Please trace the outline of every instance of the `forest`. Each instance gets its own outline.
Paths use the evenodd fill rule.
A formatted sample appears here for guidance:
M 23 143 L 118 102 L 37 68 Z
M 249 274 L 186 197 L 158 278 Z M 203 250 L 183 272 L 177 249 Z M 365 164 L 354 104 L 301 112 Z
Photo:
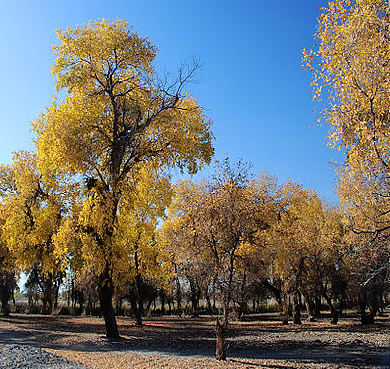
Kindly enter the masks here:
M 124 20 L 98 20 L 56 33 L 60 44 L 54 47 L 55 63 L 52 68 L 57 90 L 62 92 L 32 124 L 35 150 L 14 152 L 12 163 L 0 165 L 0 294 L 2 315 L 9 316 L 21 273 L 26 275 L 27 312 L 34 314 L 89 314 L 103 316 L 107 337 L 113 340 L 121 338 L 116 316 L 131 314 L 137 326 L 142 326 L 144 317 L 153 314 L 199 315 L 207 314 L 215 318 L 216 358 L 226 360 L 225 338 L 231 322 L 262 311 L 271 299 L 277 305 L 281 324 L 302 324 L 302 313 L 312 322 L 325 310 L 330 312 L 331 323 L 337 325 L 345 310 L 357 310 L 362 325 L 373 324 L 389 303 L 390 164 L 390 11 L 388 2 L 381 0 L 335 0 L 321 11 L 313 48 L 303 52 L 302 64 L 312 75 L 314 98 L 324 102 L 323 119 L 329 127 L 328 144 L 344 153 L 345 161 L 337 167 L 339 204 L 327 204 L 314 189 L 307 189 L 292 180 L 281 184 L 270 172 L 252 173 L 250 162 L 229 160 L 214 161 L 212 123 L 194 97 L 186 91 L 199 71 L 199 63 L 183 64 L 175 79 L 159 74 L 153 64 L 158 49 L 148 40 L 134 32 Z M 213 165 L 213 175 L 200 181 L 172 181 L 172 168 L 194 175 L 206 165 Z

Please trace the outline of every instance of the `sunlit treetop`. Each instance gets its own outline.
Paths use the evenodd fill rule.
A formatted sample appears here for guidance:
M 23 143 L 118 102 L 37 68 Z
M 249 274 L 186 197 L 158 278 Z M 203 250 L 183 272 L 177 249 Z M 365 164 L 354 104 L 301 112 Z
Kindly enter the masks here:
M 389 29 L 390 21 L 390 10 L 388 0 L 336 0 L 329 3 L 328 7 L 323 9 L 318 21 L 318 27 L 316 35 L 317 44 L 311 52 L 304 52 L 304 65 L 313 71 L 314 96 L 318 98 L 322 96 L 330 97 L 328 107 L 325 111 L 326 118 L 331 128 L 329 142 L 347 154 L 346 164 L 358 171 L 366 171 L 369 175 L 370 168 L 380 166 L 389 171 L 390 127 L 389 121 L 390 101 L 390 57 L 389 53 L 390 39 Z
M 38 135 L 37 144 L 39 157 L 49 171 L 60 167 L 75 172 L 95 172 L 108 187 L 115 188 L 138 163 L 153 160 L 158 165 L 175 165 L 194 173 L 203 162 L 209 163 L 212 153 L 210 123 L 193 97 L 186 95 L 183 90 L 185 86 L 192 78 L 198 66 L 181 69 L 177 79 L 171 83 L 163 82 L 157 78 L 152 65 L 156 50 L 147 39 L 141 38 L 129 30 L 126 21 L 116 21 L 109 23 L 103 20 L 88 23 L 84 26 L 58 33 L 61 45 L 53 47 L 57 58 L 52 70 L 57 79 L 57 89 L 66 88 L 68 92 L 63 102 L 55 101 L 33 125 Z
M 52 68 L 52 72 L 57 78 L 57 89 L 66 88 L 70 91 L 77 89 L 82 89 L 91 93 L 103 90 L 109 87 L 114 95 L 118 93 L 123 93 L 134 83 L 149 83 L 154 74 L 152 63 L 156 54 L 156 49 L 146 38 L 142 38 L 130 31 L 127 22 L 118 20 L 110 23 L 105 20 L 93 21 L 82 27 L 68 28 L 64 31 L 58 30 L 57 35 L 62 44 L 58 46 L 53 46 L 55 53 L 56 61 Z

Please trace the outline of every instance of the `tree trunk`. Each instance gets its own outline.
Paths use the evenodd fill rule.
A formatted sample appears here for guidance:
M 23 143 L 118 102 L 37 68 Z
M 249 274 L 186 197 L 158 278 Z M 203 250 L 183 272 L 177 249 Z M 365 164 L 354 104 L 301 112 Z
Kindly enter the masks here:
M 330 308 L 331 312 L 331 324 L 335 324 L 334 325 L 338 324 L 339 312 L 334 306 L 333 301 L 332 303 L 332 298 L 327 295 L 325 291 L 323 293 L 323 297 L 324 297 L 327 303 Z
M 239 297 L 237 313 L 239 321 L 243 321 L 244 319 L 244 314 L 246 314 L 248 309 L 247 305 L 248 299 L 247 301 L 246 284 L 246 274 L 244 271 L 243 279 L 242 283 L 240 287 L 240 293 Z
M 181 290 L 181 286 L 179 278 L 177 276 L 176 281 L 176 292 L 177 310 L 177 315 L 181 317 L 182 315 L 182 308 L 181 304 L 182 298 Z M 177 268 L 175 264 L 176 272 L 177 274 Z
M 313 322 L 315 321 L 315 312 L 313 307 L 313 303 L 309 296 L 310 295 L 306 292 L 303 293 L 303 295 L 306 309 L 308 316 L 306 321 Z
M 301 319 L 299 292 L 298 290 L 295 290 L 293 294 L 293 323 L 297 325 L 301 325 L 302 324 Z
M 151 313 L 151 306 L 153 302 L 154 304 L 154 311 L 155 309 L 155 298 L 153 295 L 149 297 L 147 304 L 146 311 L 148 315 L 149 317 Z
M 315 301 L 315 316 L 317 316 L 317 317 L 321 315 L 321 295 L 316 292 Z
M 144 301 L 143 300 L 143 291 L 142 280 L 140 275 L 136 275 L 135 282 L 131 284 L 129 292 L 129 298 L 132 309 L 135 316 L 135 322 L 137 326 L 142 326 L 142 316 L 144 311 L 143 306 Z
M 62 274 L 60 273 L 56 273 L 56 276 L 53 285 L 53 301 L 54 309 L 57 309 L 58 307 L 58 299 L 60 286 L 62 282 Z
M 190 287 L 190 297 L 192 308 L 192 313 L 193 317 L 198 317 L 199 315 L 199 307 L 200 293 L 200 289 L 197 281 L 191 278 L 188 278 Z
M 119 332 L 117 324 L 112 301 L 113 293 L 113 284 L 112 279 L 108 271 L 108 266 L 105 272 L 100 276 L 99 287 L 99 293 L 100 307 L 104 318 L 106 330 L 106 336 L 110 339 L 115 339 L 119 338 Z
M 289 317 L 289 309 L 290 305 L 288 293 L 282 292 L 280 302 L 281 306 L 282 324 L 284 325 L 288 325 Z
M 219 360 L 226 360 L 225 338 L 227 327 L 227 322 L 224 320 L 221 324 L 217 318 L 216 323 L 216 335 L 217 339 L 216 346 L 216 359 Z
M 136 326 L 142 326 L 143 324 L 142 319 L 142 315 L 138 307 L 136 299 L 133 294 L 130 293 L 129 298 L 130 302 L 135 318 L 135 322 Z
M 42 282 L 43 291 L 42 302 L 42 308 L 41 313 L 44 315 L 48 315 L 52 314 L 53 307 L 53 303 L 54 285 L 52 276 L 49 274 L 50 275 L 46 278 L 44 274 L 42 277 L 43 281 Z
M 9 307 L 8 300 L 6 300 L 2 299 L 2 313 L 3 317 L 9 317 L 9 313 L 10 313 Z
M 166 298 L 164 290 L 161 289 L 160 292 L 161 308 L 161 314 L 164 315 L 165 315 L 165 296 Z
M 14 291 L 13 287 L 14 283 L 14 273 L 6 272 L 1 276 L 0 281 L 1 279 L 0 288 L 1 296 L 2 310 L 2 314 L 4 317 L 8 317 L 10 312 L 9 305 L 9 300 L 13 299 L 14 301 L 13 291 Z
M 361 310 L 361 324 L 363 325 L 374 324 L 376 314 L 379 308 L 379 300 L 377 295 L 372 296 L 372 307 L 369 314 L 366 314 L 365 310 L 366 310 L 367 301 L 365 299 L 364 302 L 360 304 Z

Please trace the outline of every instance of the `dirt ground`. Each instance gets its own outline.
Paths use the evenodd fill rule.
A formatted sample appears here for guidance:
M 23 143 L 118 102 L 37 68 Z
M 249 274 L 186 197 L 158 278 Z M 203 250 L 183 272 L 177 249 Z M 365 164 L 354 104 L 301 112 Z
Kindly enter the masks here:
M 103 319 L 96 317 L 45 316 L 15 314 L 8 318 L 0 318 L 0 343 L 19 343 L 40 347 L 93 369 L 160 368 L 198 368 L 260 368 L 271 369 L 308 368 L 390 368 L 390 316 L 379 317 L 375 325 L 361 326 L 356 317 L 343 318 L 337 326 L 331 325 L 329 317 L 323 317 L 314 322 L 305 322 L 300 326 L 289 325 L 283 327 L 276 314 L 259 315 L 246 322 L 233 322 L 230 326 L 227 339 L 228 347 L 228 360 L 220 363 L 214 359 L 215 343 L 214 322 L 211 317 L 190 318 L 170 317 L 146 319 L 143 327 L 136 327 L 131 317 L 117 318 L 122 339 L 117 342 L 110 342 L 106 339 Z

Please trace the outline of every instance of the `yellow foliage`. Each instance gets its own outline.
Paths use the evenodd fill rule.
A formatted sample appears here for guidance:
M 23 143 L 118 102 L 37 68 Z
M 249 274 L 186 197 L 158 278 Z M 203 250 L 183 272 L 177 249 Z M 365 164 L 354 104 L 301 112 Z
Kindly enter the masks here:
M 388 65 L 390 60 L 388 31 L 390 23 L 390 16 L 388 2 L 381 0 L 336 0 L 329 3 L 328 7 L 322 9 L 322 13 L 318 21 L 318 29 L 316 36 L 318 43 L 317 48 L 309 53 L 304 51 L 304 62 L 313 72 L 313 84 L 316 97 L 320 96 L 323 90 L 330 95 L 330 103 L 325 112 L 331 131 L 328 138 L 331 145 L 344 151 L 347 155 L 346 164 L 357 173 L 363 171 L 370 172 L 370 168 L 382 167 L 389 171 L 390 128 L 388 114 L 390 107 L 390 72 Z
M 196 69 L 180 72 L 178 83 L 171 85 L 161 85 L 153 66 L 156 50 L 147 38 L 143 38 L 129 29 L 127 22 L 120 20 L 112 22 L 98 20 L 76 28 L 57 32 L 60 44 L 53 47 L 56 60 L 51 70 L 57 81 L 57 90 L 66 89 L 66 95 L 62 101 L 54 100 L 52 104 L 32 125 L 37 135 L 36 144 L 39 169 L 45 178 L 54 173 L 58 175 L 70 174 L 79 181 L 84 181 L 84 191 L 72 204 L 72 215 L 60 228 L 53 241 L 56 247 L 71 251 L 79 264 L 82 259 L 85 267 L 98 276 L 108 272 L 117 279 L 132 278 L 139 273 L 146 275 L 164 275 L 169 264 L 162 261 L 163 253 L 155 243 L 155 229 L 171 198 L 169 179 L 164 173 L 166 168 L 175 166 L 194 174 L 204 163 L 209 163 L 213 154 L 211 124 L 194 98 L 181 93 L 187 78 L 191 78 Z

